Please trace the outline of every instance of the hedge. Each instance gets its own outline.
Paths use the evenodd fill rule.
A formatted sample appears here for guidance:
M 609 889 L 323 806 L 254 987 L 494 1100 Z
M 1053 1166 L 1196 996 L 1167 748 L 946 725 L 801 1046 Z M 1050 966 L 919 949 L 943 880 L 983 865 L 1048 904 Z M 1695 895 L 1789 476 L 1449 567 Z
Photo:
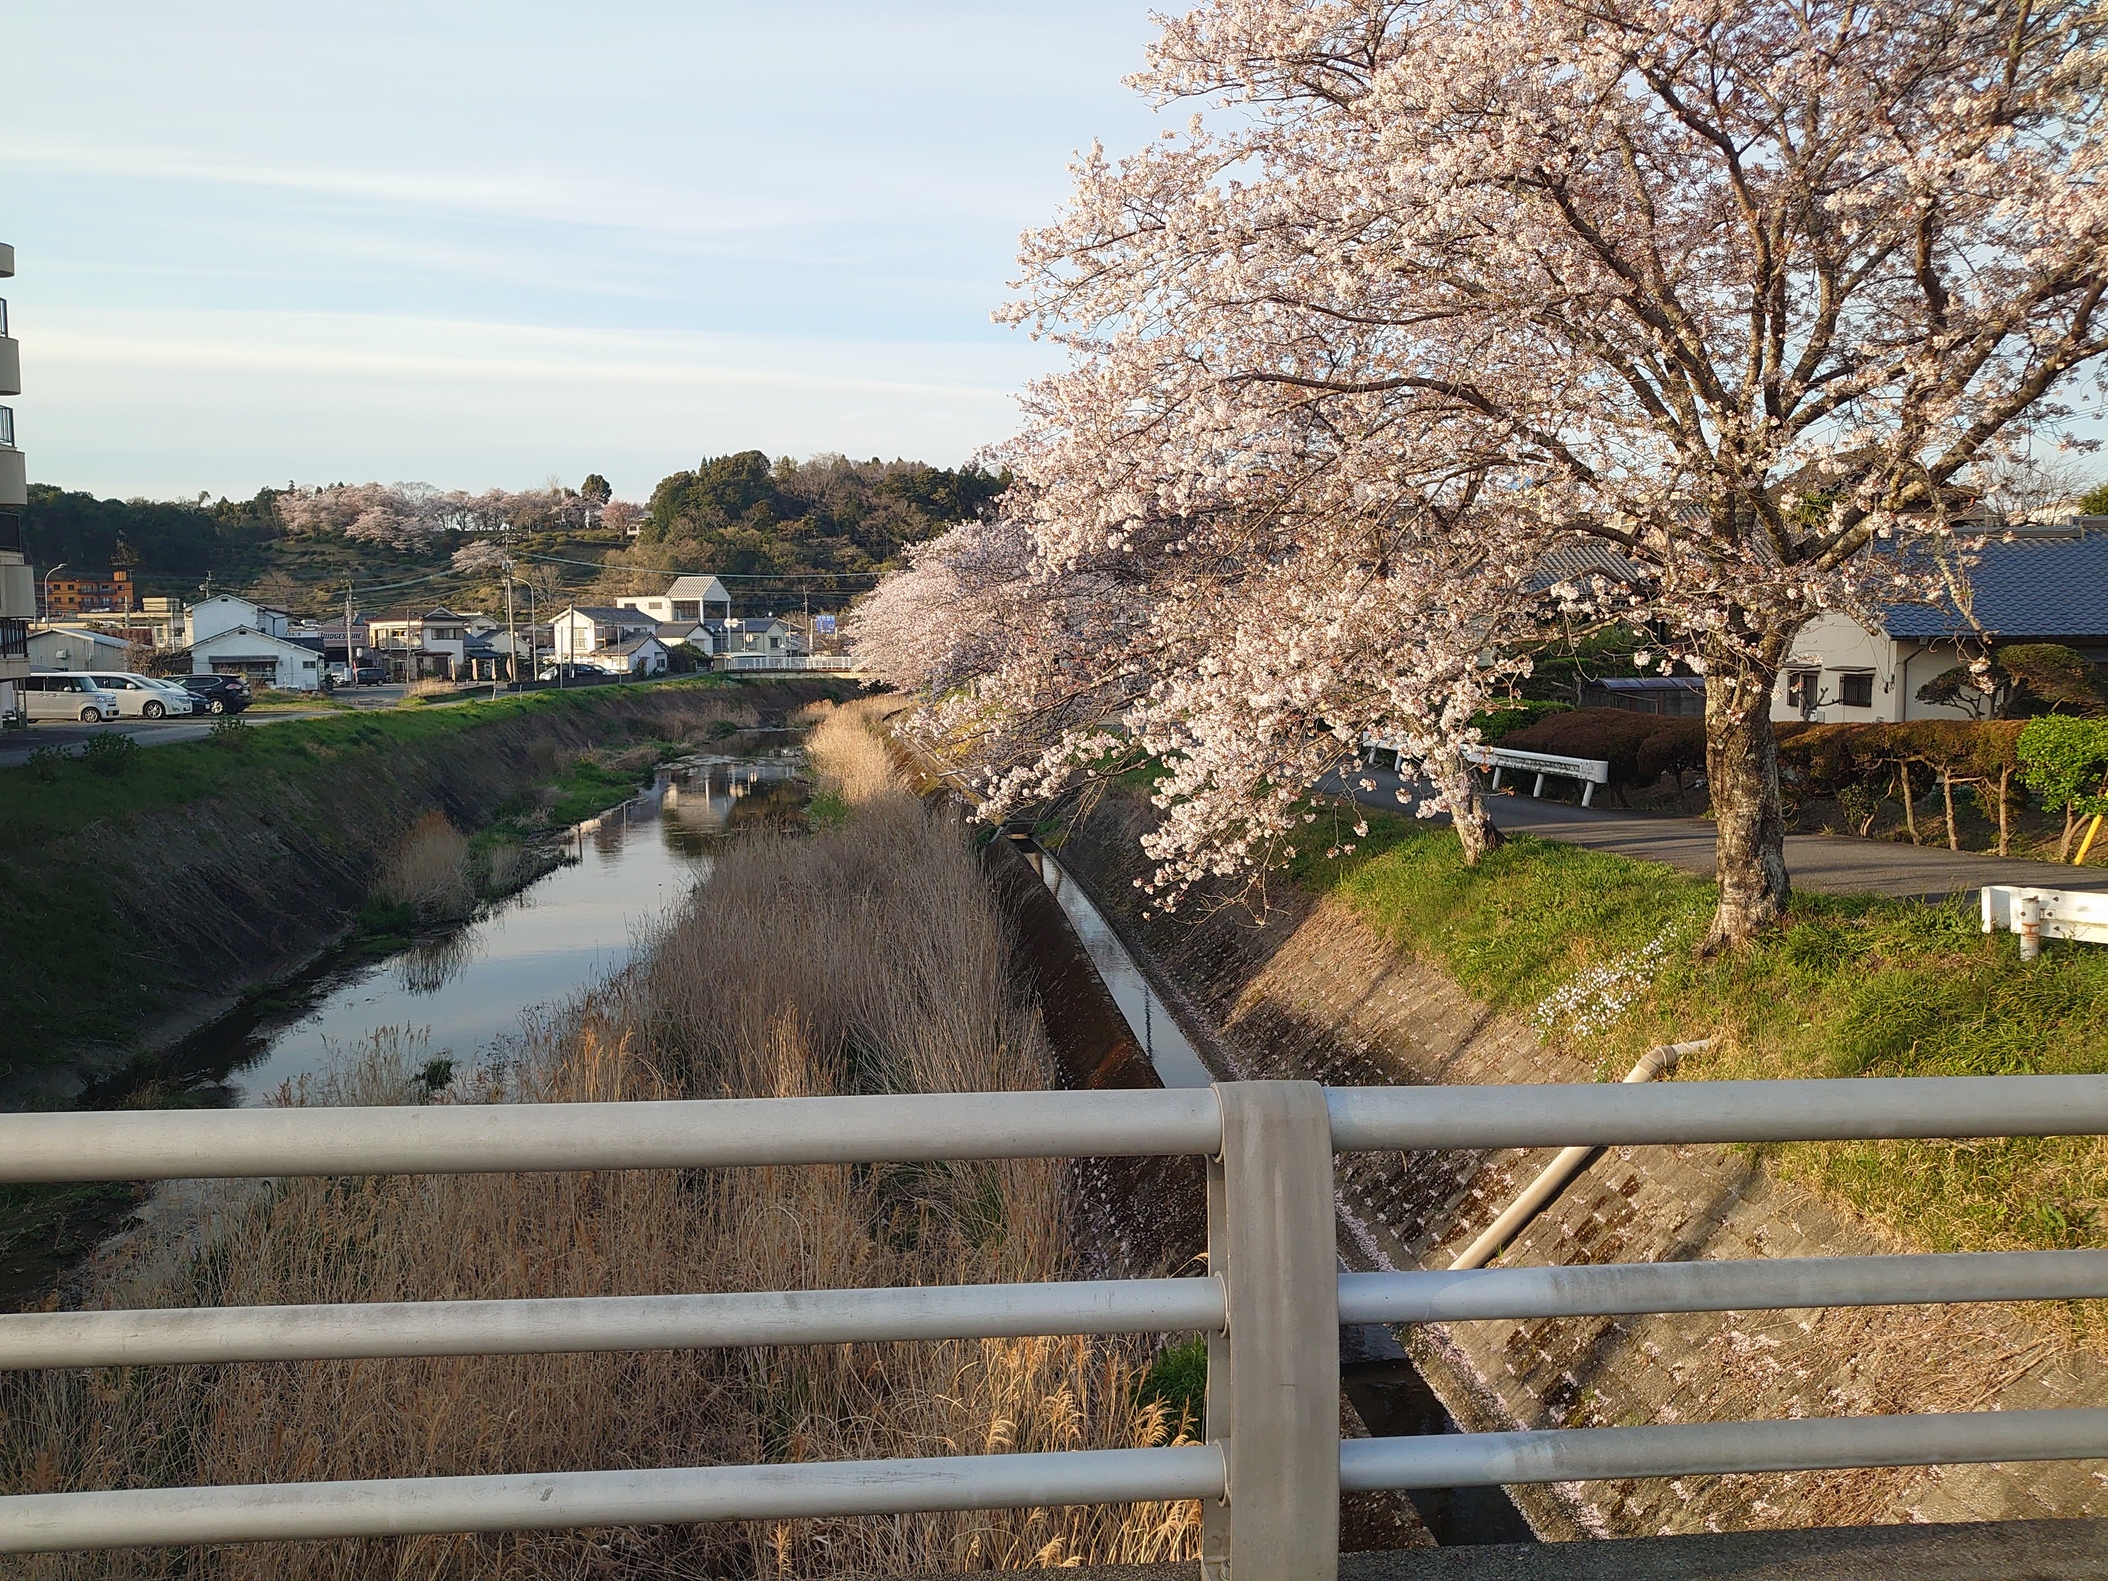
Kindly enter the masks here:
M 1652 784 L 1665 772 L 1703 766 L 1705 759 L 1703 718 L 1644 714 L 1611 708 L 1585 708 L 1552 715 L 1501 738 L 1500 745 L 1513 749 L 1608 761 L 1610 787 L 1617 792 L 1628 786 Z

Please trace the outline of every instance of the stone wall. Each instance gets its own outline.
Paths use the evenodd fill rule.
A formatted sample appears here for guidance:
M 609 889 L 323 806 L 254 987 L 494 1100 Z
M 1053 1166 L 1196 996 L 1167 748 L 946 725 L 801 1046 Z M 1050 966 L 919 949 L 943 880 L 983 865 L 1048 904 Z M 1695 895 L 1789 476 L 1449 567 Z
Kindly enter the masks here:
M 1943 1308 L 1835 1309 L 1431 1326 L 1400 1335 L 1457 1420 L 1473 1430 L 2108 1404 L 2108 1361 L 2076 1348 L 2054 1314 L 2004 1305 Z M 1238 906 L 1196 917 L 1144 915 L 1133 882 L 1146 868 L 1134 841 L 1151 813 L 1140 797 L 1110 794 L 1071 827 L 1057 854 L 1110 917 L 1219 1074 L 1305 1078 L 1337 1084 L 1582 1082 L 1599 1077 L 1583 1053 L 1547 1046 L 1528 1025 L 1479 1006 L 1439 971 L 1403 956 L 1340 902 L 1278 891 L 1262 923 Z M 1533 1525 L 1548 1538 L 1890 1522 L 2108 1515 L 2108 1462 L 2055 1463 L 1646 1480 L 1515 1491 Z M 1899 1249 L 1805 1191 L 1769 1178 L 1754 1152 L 1710 1147 L 1640 1147 L 1609 1150 L 1503 1256 L 1506 1265 L 1880 1253 Z M 1343 1157 L 1338 1177 L 1342 1256 L 1360 1268 L 1444 1267 L 1551 1158 L 1551 1152 L 1369 1155 Z

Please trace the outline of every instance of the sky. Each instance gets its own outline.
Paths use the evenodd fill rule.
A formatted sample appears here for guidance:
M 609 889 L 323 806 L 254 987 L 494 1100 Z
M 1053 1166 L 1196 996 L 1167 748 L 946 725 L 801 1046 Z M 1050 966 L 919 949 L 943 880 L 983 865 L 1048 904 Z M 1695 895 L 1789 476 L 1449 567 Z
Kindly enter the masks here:
M 988 320 L 1007 292 L 1020 230 L 1051 220 L 1068 189 L 1067 162 L 1098 137 L 1115 154 L 1140 146 L 1158 124 L 1147 101 L 1122 85 L 1152 35 L 1145 0 L 750 5 L 607 0 L 597 6 L 386 1 L 67 3 L 11 7 L 0 113 L 0 239 L 17 247 L 17 277 L 1 286 L 22 351 L 24 394 L 10 400 L 33 480 L 118 497 L 248 496 L 267 484 L 418 480 L 449 488 L 527 487 L 602 472 L 624 497 L 644 498 L 661 475 L 733 449 L 964 461 L 1015 425 L 1014 392 L 1058 354 Z

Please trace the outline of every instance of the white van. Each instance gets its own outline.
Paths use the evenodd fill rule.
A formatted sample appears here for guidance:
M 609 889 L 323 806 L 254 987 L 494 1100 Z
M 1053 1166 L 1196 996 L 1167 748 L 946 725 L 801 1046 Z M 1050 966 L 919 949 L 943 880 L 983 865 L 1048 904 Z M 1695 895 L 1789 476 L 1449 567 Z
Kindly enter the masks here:
M 75 673 L 41 673 L 31 675 L 21 682 L 24 711 L 29 720 L 78 720 L 85 723 L 96 723 L 116 719 L 120 712 L 116 697 L 100 687 L 87 675 Z

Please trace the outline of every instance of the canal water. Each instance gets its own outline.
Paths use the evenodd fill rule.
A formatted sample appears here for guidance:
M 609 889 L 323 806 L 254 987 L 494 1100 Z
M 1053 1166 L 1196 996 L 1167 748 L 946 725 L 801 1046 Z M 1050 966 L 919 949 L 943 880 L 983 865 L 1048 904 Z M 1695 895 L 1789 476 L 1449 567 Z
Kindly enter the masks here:
M 1023 854 L 1060 907 L 1135 1040 L 1165 1087 L 1208 1086 L 1215 1079 L 1106 918 L 1052 853 L 1029 845 Z M 1372 1437 L 1431 1435 L 1462 1432 L 1387 1325 L 1350 1325 L 1341 1329 L 1342 1388 Z M 1439 1546 L 1530 1543 L 1536 1536 L 1503 1487 L 1414 1489 L 1407 1497 Z M 1049 1019 L 1066 1007 L 1048 1004 Z
M 467 1068 L 491 1058 L 522 1030 L 528 1017 L 622 970 L 652 926 L 706 877 L 718 838 L 730 827 L 790 810 L 803 800 L 802 757 L 795 748 L 760 758 L 701 757 L 662 768 L 647 792 L 561 835 L 562 865 L 453 930 L 426 938 L 386 960 L 329 961 L 247 1012 L 223 1020 L 179 1046 L 163 1065 L 163 1082 L 194 1091 L 219 1087 L 226 1102 L 259 1105 L 385 1029 L 396 1029 L 421 1042 L 424 1055 Z

